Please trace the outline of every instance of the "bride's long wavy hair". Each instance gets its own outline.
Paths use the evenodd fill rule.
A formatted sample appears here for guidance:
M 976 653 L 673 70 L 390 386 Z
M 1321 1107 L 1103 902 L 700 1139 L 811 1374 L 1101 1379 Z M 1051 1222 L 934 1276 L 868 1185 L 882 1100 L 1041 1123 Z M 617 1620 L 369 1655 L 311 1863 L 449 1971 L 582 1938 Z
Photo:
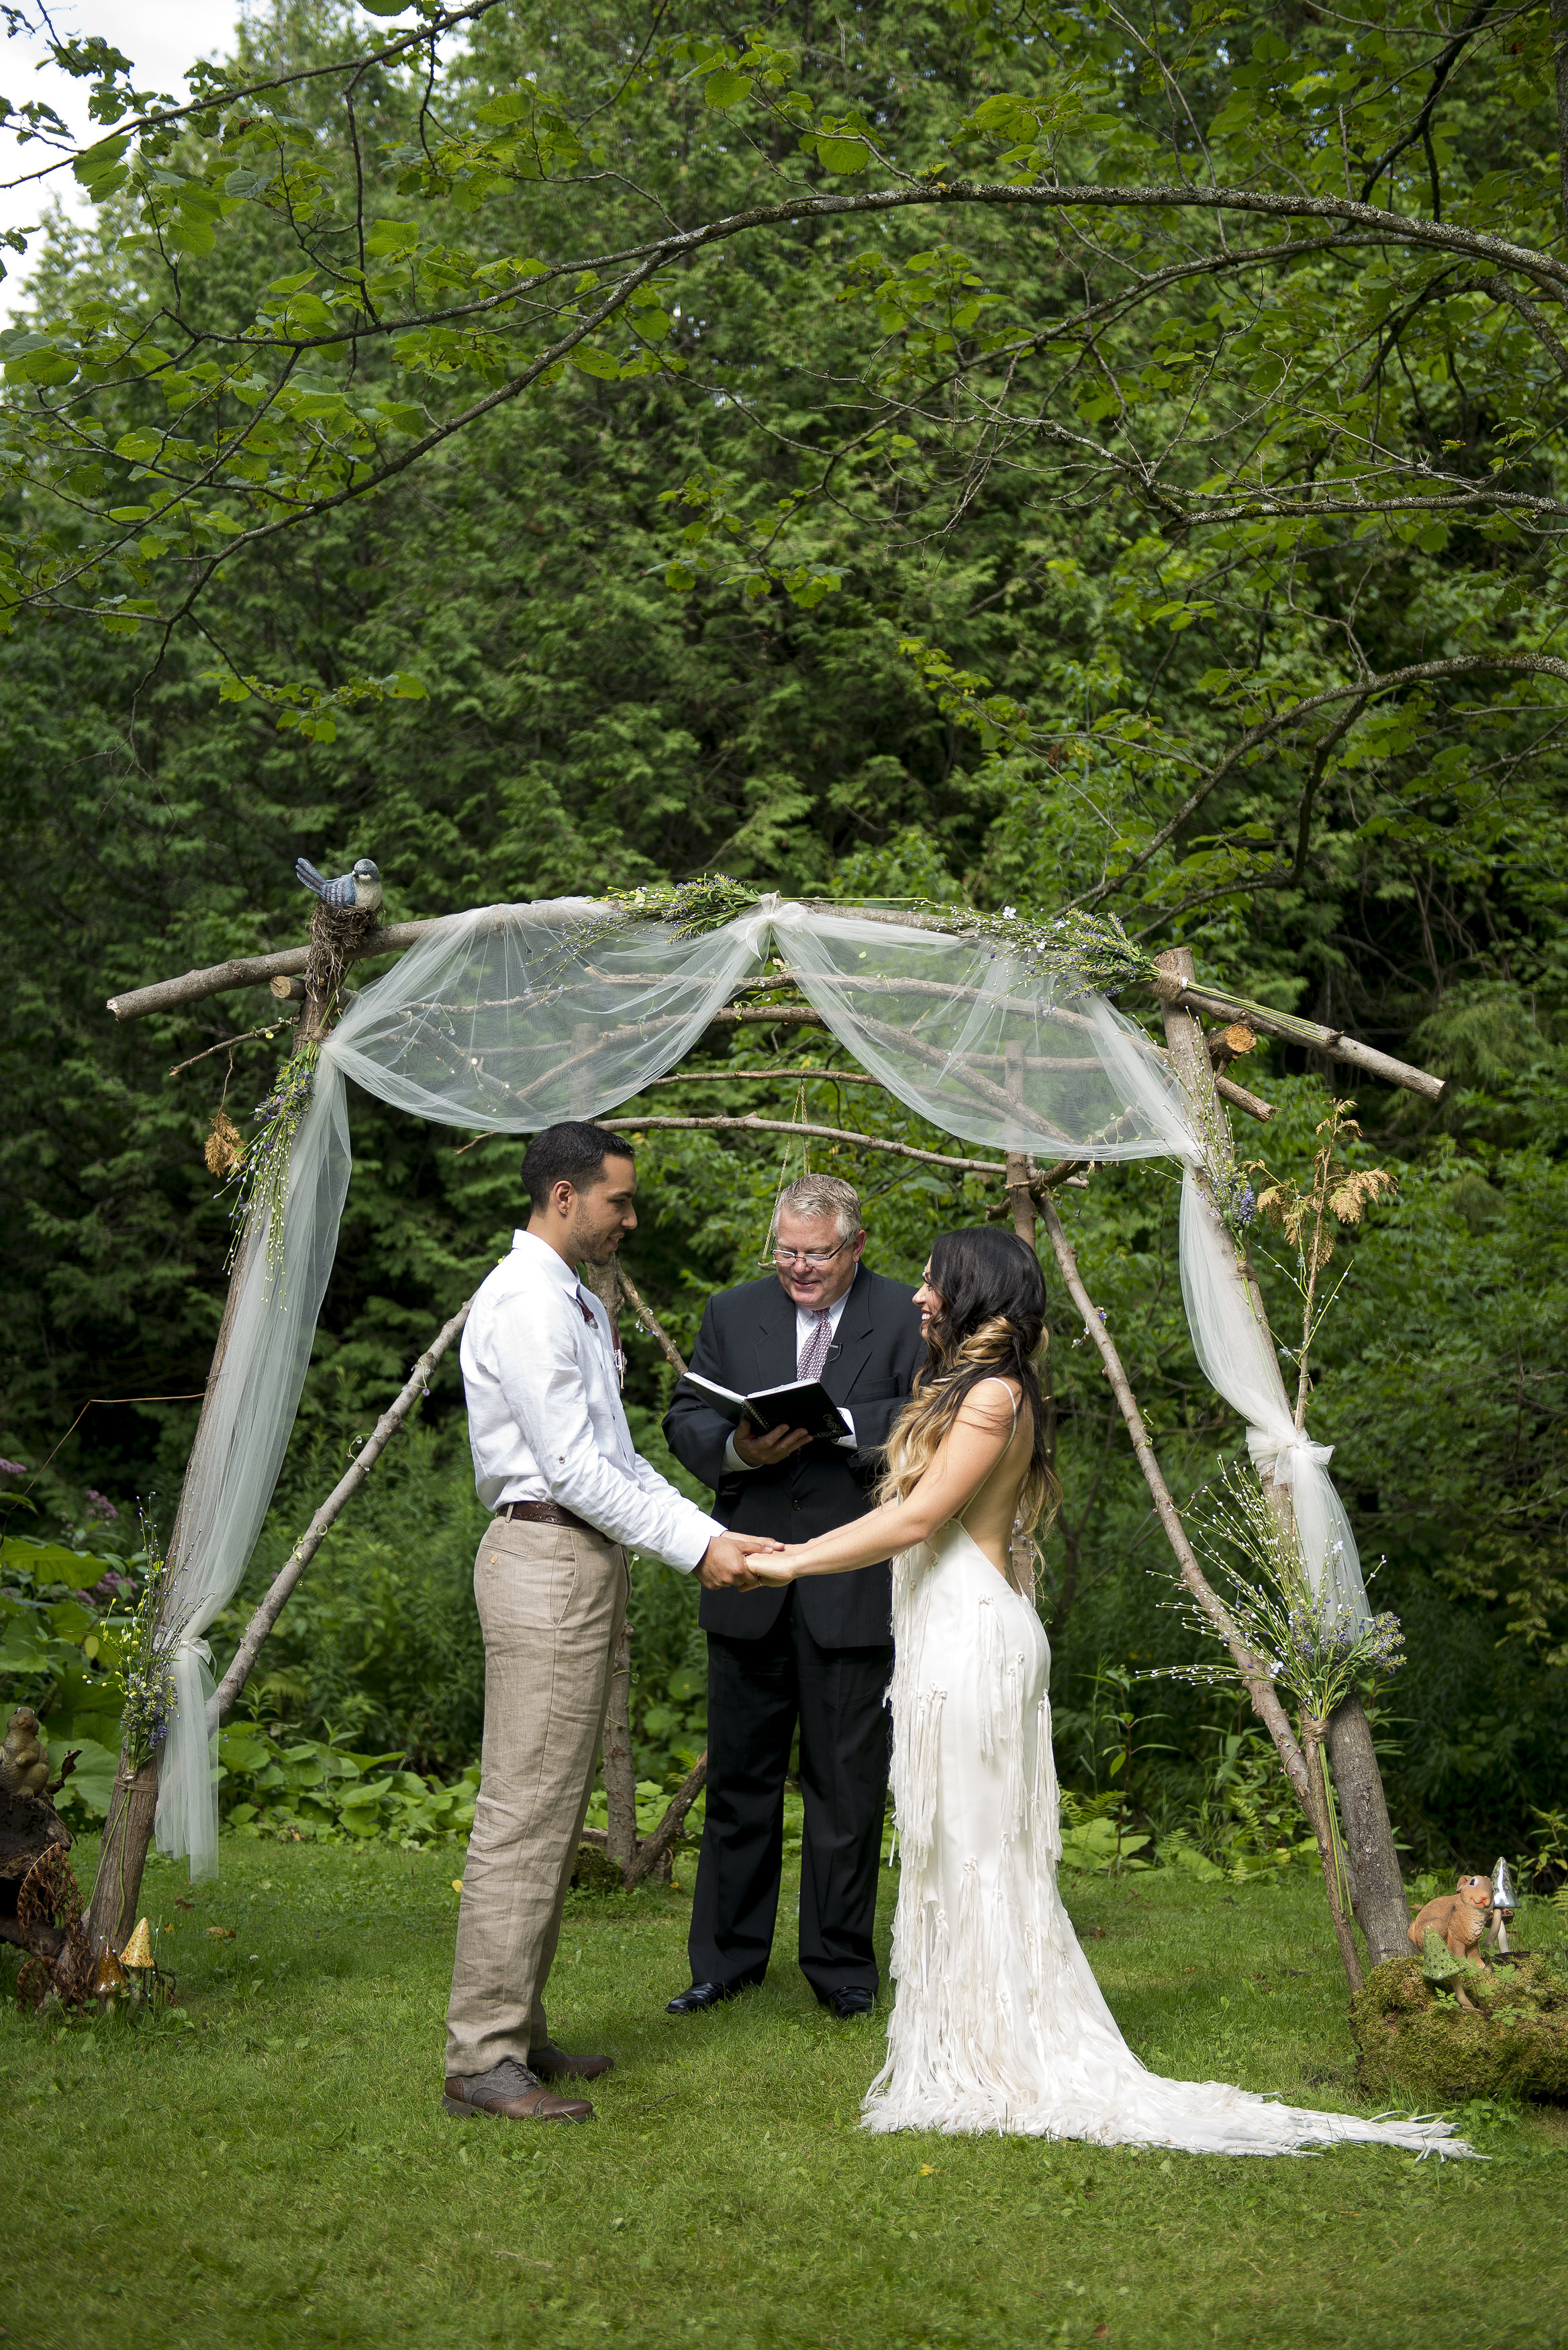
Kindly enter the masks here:
M 1016 1235 L 992 1225 L 940 1234 L 930 1250 L 929 1285 L 940 1300 L 940 1312 L 930 1320 L 927 1357 L 914 1380 L 911 1397 L 891 1432 L 877 1500 L 900 1501 L 922 1477 L 968 1396 L 981 1380 L 1000 1376 L 1016 1379 L 1033 1427 L 1032 1452 L 1019 1503 L 1020 1523 L 1028 1534 L 1055 1507 L 1059 1489 L 1049 1465 L 1037 1363 L 1044 1347 L 1045 1284 L 1034 1253 Z

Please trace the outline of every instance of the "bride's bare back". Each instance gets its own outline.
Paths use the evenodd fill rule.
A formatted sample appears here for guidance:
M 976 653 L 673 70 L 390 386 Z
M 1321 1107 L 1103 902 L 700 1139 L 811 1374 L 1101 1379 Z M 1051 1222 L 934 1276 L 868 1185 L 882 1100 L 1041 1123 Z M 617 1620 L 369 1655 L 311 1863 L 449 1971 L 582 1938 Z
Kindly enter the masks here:
M 992 1437 L 1010 1429 L 1009 1440 L 981 1485 L 959 1515 L 959 1522 L 992 1566 L 1012 1584 L 1011 1545 L 1020 1497 L 1028 1473 L 1033 1438 L 1032 1411 L 1021 1408 L 1022 1390 L 1018 1381 L 999 1375 L 978 1383 L 964 1400 L 954 1430 L 967 1424 Z M 930 1466 L 936 1469 L 948 1438 Z

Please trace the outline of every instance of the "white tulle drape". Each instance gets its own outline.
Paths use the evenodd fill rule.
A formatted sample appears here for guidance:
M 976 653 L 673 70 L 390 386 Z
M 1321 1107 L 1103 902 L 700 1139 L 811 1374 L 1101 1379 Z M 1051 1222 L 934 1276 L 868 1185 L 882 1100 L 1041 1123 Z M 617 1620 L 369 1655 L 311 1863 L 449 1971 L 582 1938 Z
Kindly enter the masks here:
M 1334 1448 L 1314 1443 L 1295 1426 L 1276 1353 L 1266 1330 L 1247 1306 L 1247 1294 L 1236 1278 L 1236 1255 L 1230 1235 L 1189 1164 L 1184 1178 L 1179 1222 L 1179 1258 L 1184 1302 L 1197 1359 L 1210 1383 L 1246 1421 L 1249 1453 L 1260 1474 L 1290 1490 L 1298 1537 L 1313 1592 L 1326 1596 L 1332 1614 L 1359 1630 L 1370 1618 L 1355 1539 L 1326 1467 Z
M 192 1879 L 215 1874 L 217 1830 L 215 1730 L 209 1734 L 206 1708 L 213 1689 L 206 1629 L 237 1588 L 262 1526 L 290 1434 L 332 1263 L 351 1162 L 343 1080 L 324 1060 L 313 1099 L 296 1139 L 285 1221 L 281 1270 L 269 1264 L 265 1235 L 253 1224 L 242 1244 L 243 1258 L 182 1491 L 165 1619 L 182 1627 L 173 1659 L 175 1706 L 161 1761 L 156 1835 L 163 1852 L 189 1854 Z
M 259 1534 L 293 1423 L 333 1256 L 350 1164 L 344 1080 L 413 1114 L 471 1129 L 521 1133 L 608 1112 L 680 1061 L 736 987 L 774 953 L 839 1040 L 908 1107 L 961 1139 L 1049 1159 L 1118 1160 L 1168 1154 L 1187 1163 L 1180 1228 L 1184 1295 L 1199 1360 L 1210 1379 L 1246 1419 L 1253 1459 L 1293 1489 L 1308 1571 L 1360 1622 L 1366 1615 L 1353 1538 L 1325 1470 L 1327 1452 L 1295 1431 L 1275 1358 L 1237 1277 L 1234 1247 L 1194 1175 L 1204 1156 L 1177 1079 L 1144 1035 L 1100 995 L 1072 994 L 993 943 L 763 898 L 754 913 L 694 939 L 655 921 L 601 931 L 583 899 L 478 910 L 434 924 L 387 974 L 351 1001 L 321 1050 L 315 1097 L 293 1148 L 281 1274 L 269 1272 L 265 1247 L 250 1246 L 182 1498 L 171 1616 L 184 1627 L 176 1659 L 177 1709 L 161 1766 L 158 1840 L 167 1853 L 189 1852 L 194 1877 L 216 1867 L 216 1779 L 205 1705 L 212 1688 L 204 1632 L 238 1586 Z

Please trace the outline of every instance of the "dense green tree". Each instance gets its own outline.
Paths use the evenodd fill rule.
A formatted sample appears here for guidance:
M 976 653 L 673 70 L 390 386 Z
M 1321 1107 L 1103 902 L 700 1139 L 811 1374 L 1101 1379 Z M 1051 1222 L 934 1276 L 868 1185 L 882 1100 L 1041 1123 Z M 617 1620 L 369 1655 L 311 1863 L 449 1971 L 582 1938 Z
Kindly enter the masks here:
M 55 228 L 5 357 L 1 757 L 13 972 L 4 1008 L 4 1444 L 36 1461 L 89 1397 L 179 1396 L 200 1387 L 221 1305 L 227 1223 L 200 1148 L 219 1097 L 243 1118 L 284 1040 L 254 1037 L 171 1077 L 170 1068 L 267 1015 L 252 995 L 117 1030 L 101 999 L 140 980 L 301 934 L 293 858 L 376 854 L 397 916 L 722 868 L 774 887 L 1114 909 L 1150 944 L 1190 941 L 1206 972 L 1451 1074 L 1440 1111 L 1360 1088 L 1368 1153 L 1402 1175 L 1327 1335 L 1314 1409 L 1414 1649 L 1397 1786 L 1408 1833 L 1501 1835 L 1562 1794 L 1563 1321 L 1545 1268 L 1563 1220 L 1563 693 L 1556 630 L 1564 268 L 1552 48 L 1542 15 L 1343 18 L 1282 10 L 1001 15 L 982 5 L 729 17 L 508 5 L 471 11 L 427 78 L 429 32 L 382 34 L 330 9 L 279 9 L 176 119 L 143 106 L 78 172 L 101 200 L 93 229 Z M 502 1246 L 514 1213 L 514 1157 L 354 1102 L 356 1178 L 286 1503 Z M 1071 1314 L 1057 1310 L 1063 1522 L 1047 1561 L 1065 1689 L 1110 1658 L 1177 1656 L 1143 1494 Z M 1194 1368 L 1180 1315 L 1168 1178 L 1143 1168 L 1072 1194 L 1083 1259 L 1182 1486 L 1237 1435 Z M 778 1168 L 774 1153 L 670 1139 L 648 1149 L 639 1273 L 680 1332 L 709 1284 L 746 1275 Z M 79 1481 L 171 1492 L 194 1407 L 96 1405 L 58 1460 Z M 841 1160 L 867 1181 L 881 1261 L 913 1274 L 931 1225 L 977 1213 L 976 1192 Z M 1282 1106 L 1257 1150 L 1300 1160 L 1333 1072 L 1275 1050 L 1255 1082 Z M 470 1714 L 378 1680 L 378 1735 L 458 1761 Z M 447 1379 L 437 1453 L 457 1495 L 465 1473 Z M 651 1413 L 663 1374 L 639 1346 L 636 1398 Z M 106 127 L 127 84 L 100 57 Z

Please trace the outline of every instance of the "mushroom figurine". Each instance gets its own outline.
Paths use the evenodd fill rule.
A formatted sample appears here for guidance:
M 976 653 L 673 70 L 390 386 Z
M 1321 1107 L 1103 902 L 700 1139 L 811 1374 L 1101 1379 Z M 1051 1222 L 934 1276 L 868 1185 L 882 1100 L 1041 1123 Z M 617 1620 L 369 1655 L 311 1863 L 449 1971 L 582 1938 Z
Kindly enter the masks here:
M 160 1972 L 155 1960 L 148 1920 L 144 1918 L 140 1920 L 119 1956 L 119 1963 L 129 1980 L 130 1995 L 133 2004 L 152 2004 L 157 1999 L 161 1987 Z
M 1506 1925 L 1517 1909 L 1518 1900 L 1507 1859 L 1500 1856 L 1495 1864 L 1491 1877 L 1492 1943 L 1501 1952 L 1507 1953 L 1510 1948 Z

